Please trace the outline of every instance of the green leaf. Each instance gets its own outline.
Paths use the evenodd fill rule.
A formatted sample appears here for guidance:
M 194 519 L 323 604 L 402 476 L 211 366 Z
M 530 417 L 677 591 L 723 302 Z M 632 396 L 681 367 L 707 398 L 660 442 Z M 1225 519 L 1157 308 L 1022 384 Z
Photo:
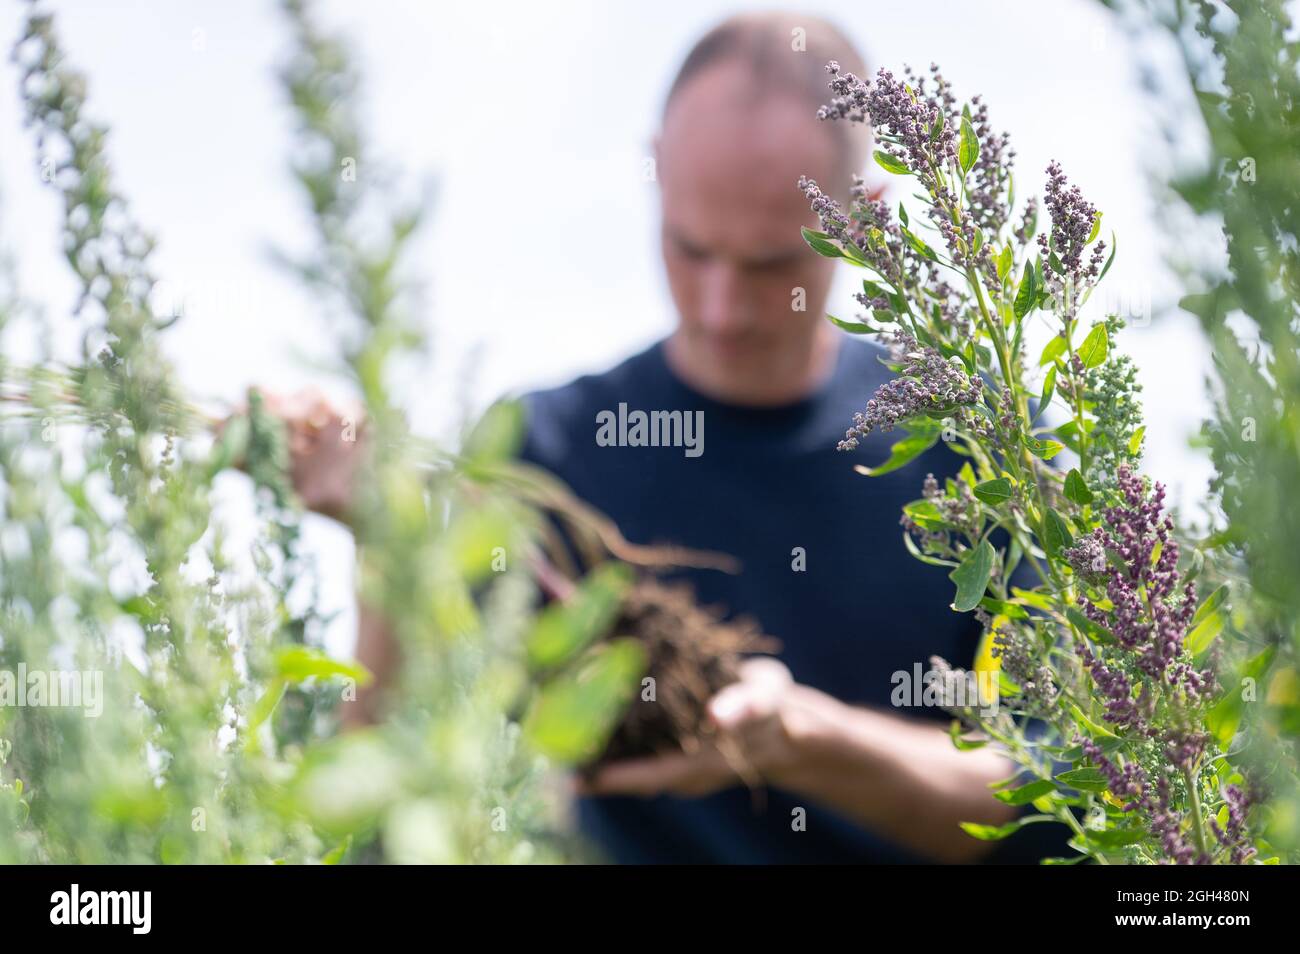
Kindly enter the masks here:
M 576 656 L 580 651 L 605 634 L 618 616 L 624 594 L 631 583 L 631 574 L 627 567 L 613 562 L 600 565 L 588 575 L 568 601 L 552 603 L 540 613 L 525 644 L 530 663 L 536 670 L 559 666 Z
M 1013 493 L 1013 489 L 1008 478 L 1000 477 L 995 479 L 983 482 L 973 488 L 974 495 L 980 500 L 991 505 L 997 505 L 1009 499 Z
M 270 717 L 287 691 L 288 685 L 284 679 L 274 678 L 268 682 L 266 689 L 251 708 L 247 717 L 247 726 L 245 730 L 245 747 L 256 752 L 260 747 L 258 730 Z
M 1107 735 L 1098 737 L 1093 740 L 1104 753 L 1108 755 L 1119 750 L 1125 746 L 1125 740 L 1117 736 Z M 1074 762 L 1084 758 L 1084 753 L 1082 745 L 1075 745 L 1059 751 L 1059 760 L 1067 762 Z
M 1094 497 L 1085 480 L 1077 468 L 1072 468 L 1067 475 L 1064 485 L 1064 492 L 1066 497 L 1077 504 L 1086 505 L 1091 503 Z
M 338 676 L 355 680 L 361 686 L 368 684 L 372 678 L 371 673 L 359 663 L 336 660 L 319 650 L 308 646 L 297 645 L 280 648 L 275 655 L 276 677 L 288 683 L 299 683 L 309 678 L 330 678 Z
M 963 116 L 960 133 L 959 160 L 963 174 L 968 173 L 978 159 L 980 148 L 979 141 L 971 121 Z
M 985 596 L 979 601 L 979 606 L 991 614 L 1005 616 L 1011 619 L 1028 619 L 1030 614 L 1020 605 L 999 600 L 989 596 Z
M 1049 406 L 1054 396 L 1057 373 L 1057 369 L 1054 364 L 1048 371 L 1045 377 L 1042 393 L 1040 399 L 1039 406 L 1035 415 L 1035 419 Z
M 1144 424 L 1136 430 L 1130 438 L 1127 448 L 1131 456 L 1137 456 L 1145 433 L 1146 428 Z
M 900 226 L 904 238 L 911 247 L 920 255 L 925 258 L 932 261 L 938 261 L 938 256 L 930 246 L 912 232 L 906 226 Z
M 1197 625 L 1211 614 L 1216 612 L 1230 594 L 1229 584 L 1225 583 L 1217 588 L 1204 599 L 1198 608 L 1191 621 L 1193 626 Z
M 1098 236 L 1103 215 L 1101 212 L 1098 212 L 1095 217 L 1093 225 L 1085 244 L 1091 244 Z
M 324 865 L 337 865 L 342 863 L 352 845 L 352 835 L 350 833 L 332 849 L 322 857 L 321 862 Z
M 1087 731 L 1088 735 L 1095 740 L 1102 738 L 1118 738 L 1115 734 L 1103 726 L 1094 721 L 1075 704 L 1070 704 L 1070 710 L 1077 724 Z
M 1054 821 L 1054 817 L 1047 815 L 1035 815 L 1018 819 L 1001 826 L 996 826 L 967 822 L 958 823 L 964 832 L 981 841 L 993 841 L 1005 839 L 1025 825 L 1033 822 Z
M 1088 841 L 1104 849 L 1115 849 L 1138 843 L 1148 837 L 1148 833 L 1140 829 L 1126 828 L 1112 828 L 1114 829 L 1097 830 L 1085 829 L 1084 835 Z
M 877 164 L 890 173 L 901 175 L 907 175 L 912 172 L 902 161 L 891 155 L 881 150 L 876 150 L 873 155 Z
M 873 477 L 887 474 L 904 466 L 935 445 L 941 436 L 942 430 L 941 426 L 932 426 L 928 424 L 915 429 L 904 438 L 892 445 L 889 458 L 880 465 L 874 468 L 859 465 L 856 469 L 860 473 Z
M 998 277 L 1000 282 L 1004 280 L 1010 272 L 1014 264 L 1011 246 L 1009 244 L 1004 247 L 997 260 L 996 268 Z
M 842 320 L 828 313 L 827 317 L 830 322 L 841 329 L 852 334 L 864 334 L 871 333 L 874 329 L 870 326 L 866 324 Z
M 1098 768 L 1086 767 L 1067 771 L 1056 776 L 1056 780 L 1068 787 L 1084 791 L 1102 792 L 1106 790 L 1108 786 L 1107 780 Z
M 1096 281 L 1100 282 L 1105 276 L 1109 270 L 1114 260 L 1117 249 L 1117 239 L 1115 233 L 1112 232 L 1111 252 Z
M 1036 274 L 1034 268 L 1026 264 L 1014 301 L 1013 308 L 1016 319 L 1022 319 L 1037 306 L 1038 287 Z
M 1062 550 L 1073 545 L 1073 537 L 1065 520 L 1057 511 L 1049 507 L 1044 513 L 1044 549 L 1050 556 L 1059 556 Z
M 1082 631 L 1094 641 L 1103 644 L 1112 645 L 1117 643 L 1115 636 L 1107 629 L 1086 616 L 1082 611 L 1072 606 L 1066 609 L 1066 616 L 1074 626 Z
M 251 430 L 248 414 L 236 414 L 227 420 L 218 439 L 214 444 L 207 468 L 208 477 L 211 478 L 221 471 L 230 467 L 238 466 L 244 461 L 247 454 Z
M 950 724 L 949 735 L 955 747 L 960 751 L 970 751 L 984 747 L 987 743 L 987 739 L 967 739 L 963 738 L 964 729 L 959 719 L 953 719 Z
M 1064 449 L 1064 444 L 1055 441 L 1038 439 L 1026 434 L 1023 438 L 1023 442 L 1027 449 L 1035 456 L 1044 460 L 1049 460 Z
M 905 547 L 912 556 L 922 562 L 935 566 L 954 567 L 959 565 L 953 561 L 942 559 L 922 552 L 917 546 L 910 532 L 904 530 L 903 537 Z
M 1057 335 L 1050 340 L 1044 348 L 1040 356 L 1039 363 L 1039 367 L 1052 363 L 1067 351 L 1068 343 L 1062 335 Z
M 982 540 L 976 547 L 967 551 L 958 567 L 949 574 L 950 579 L 957 585 L 957 591 L 952 607 L 959 612 L 966 612 L 975 608 L 984 595 L 996 561 L 996 552 L 988 540 Z
M 1225 622 L 1223 615 L 1216 611 L 1210 613 L 1193 626 L 1184 641 L 1188 649 L 1195 657 L 1206 651 L 1223 629 Z
M 1045 611 L 1050 611 L 1054 610 L 1054 604 L 1048 596 L 1042 593 L 1013 586 L 1011 590 L 1013 597 L 1023 604 Z
M 900 200 L 898 208 L 898 217 L 900 222 L 905 226 L 909 225 L 909 218 L 904 204 Z
M 638 683 L 645 671 L 646 661 L 645 651 L 639 640 L 629 637 L 612 640 L 589 652 L 575 673 L 564 673 L 542 686 L 524 721 L 524 733 L 537 750 L 560 763 L 577 764 L 592 759 L 601 751 L 625 710 L 635 697 Z
M 822 256 L 833 259 L 844 257 L 844 253 L 840 247 L 834 243 L 826 233 L 816 231 L 803 227 L 801 232 L 806 243 L 815 251 Z
M 1027 804 L 1042 796 L 1056 791 L 1056 786 L 1051 780 L 1039 779 L 1011 790 L 996 792 L 993 797 L 1007 804 L 1019 806 Z
M 466 438 L 463 447 L 463 456 L 473 464 L 486 465 L 499 463 L 515 456 L 522 444 L 525 428 L 525 412 L 522 403 L 514 400 L 501 400 L 490 406 L 474 426 Z
M 934 532 L 946 530 L 949 525 L 936 505 L 928 500 L 918 500 L 906 504 L 903 509 L 905 514 L 922 529 Z
M 1272 663 L 1277 646 L 1270 646 L 1243 663 L 1236 678 L 1226 682 L 1233 687 L 1224 696 L 1206 715 L 1206 726 L 1215 737 L 1221 747 L 1227 748 L 1238 728 L 1244 711 L 1245 702 L 1243 692 L 1247 679 L 1259 682 Z
M 1085 367 L 1089 369 L 1099 366 L 1105 361 L 1108 354 L 1109 346 L 1108 333 L 1105 324 L 1099 324 L 1094 326 L 1080 346 L 1077 352 Z

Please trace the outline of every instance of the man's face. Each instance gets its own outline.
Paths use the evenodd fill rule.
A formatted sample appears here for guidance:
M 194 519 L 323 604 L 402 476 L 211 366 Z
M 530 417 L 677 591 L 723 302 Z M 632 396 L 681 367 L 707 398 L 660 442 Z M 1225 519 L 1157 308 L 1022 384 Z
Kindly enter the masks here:
M 661 187 L 662 245 L 668 280 L 680 318 L 671 353 L 692 382 L 719 399 L 758 404 L 789 400 L 791 386 L 805 380 L 811 356 L 830 330 L 823 315 L 834 263 L 811 252 L 800 235 L 800 226 L 817 224 L 796 184 L 800 174 L 817 179 L 829 193 L 847 175 L 833 139 L 804 100 L 785 95 L 754 103 L 745 93 L 753 80 L 740 65 L 724 63 L 705 69 L 677 93 L 668 110 L 658 148 L 657 169 Z

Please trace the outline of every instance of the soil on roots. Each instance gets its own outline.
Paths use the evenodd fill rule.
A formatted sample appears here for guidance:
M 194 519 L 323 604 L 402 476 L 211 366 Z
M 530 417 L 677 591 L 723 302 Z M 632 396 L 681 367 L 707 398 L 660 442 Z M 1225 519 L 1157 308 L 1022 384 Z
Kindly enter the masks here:
M 740 664 L 747 654 L 776 652 L 780 643 L 762 632 L 752 621 L 743 618 L 724 621 L 718 608 L 699 606 L 689 585 L 642 579 L 629 590 L 618 621 L 610 632 L 611 637 L 636 636 L 642 643 L 647 654 L 647 676 L 653 678 L 653 694 L 641 682 L 625 716 L 602 753 L 590 766 L 626 758 L 676 752 L 694 752 L 713 733 L 705 705 L 719 690 L 736 681 Z

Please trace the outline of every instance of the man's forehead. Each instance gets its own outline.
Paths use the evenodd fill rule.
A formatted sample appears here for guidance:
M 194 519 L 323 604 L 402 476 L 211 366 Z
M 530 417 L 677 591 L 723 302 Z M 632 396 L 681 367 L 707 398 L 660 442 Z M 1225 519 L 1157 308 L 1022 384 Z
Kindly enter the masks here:
M 816 117 L 814 105 L 792 92 L 765 83 L 740 62 L 728 62 L 706 68 L 679 91 L 666 111 L 660 140 L 662 149 L 670 159 L 680 151 L 694 157 L 701 151 L 724 151 L 734 163 L 749 159 L 774 165 L 784 159 L 786 164 L 810 164 L 821 166 L 837 161 L 839 152 L 834 131 Z

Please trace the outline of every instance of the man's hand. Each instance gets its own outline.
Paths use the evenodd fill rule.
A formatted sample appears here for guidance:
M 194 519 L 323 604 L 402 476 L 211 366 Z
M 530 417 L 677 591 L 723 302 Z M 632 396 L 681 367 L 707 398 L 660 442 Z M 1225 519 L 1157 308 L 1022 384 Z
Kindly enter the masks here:
M 814 799 L 922 856 L 949 864 L 977 860 L 993 846 L 968 836 L 958 825 L 965 821 L 999 826 L 1012 820 L 1019 810 L 992 798 L 989 786 L 1015 772 L 1015 766 L 993 746 L 966 752 L 955 749 L 944 725 L 848 705 L 820 691 L 794 682 L 789 670 L 775 660 L 762 658 L 746 662 L 739 681 L 718 693 L 709 703 L 709 714 L 718 731 L 713 742 L 695 753 L 627 760 L 609 765 L 578 785 L 580 794 L 701 797 L 743 781 L 752 784 L 766 783 Z
M 309 389 L 285 396 L 261 392 L 267 410 L 281 419 L 286 426 L 290 453 L 290 476 L 295 489 L 306 508 L 343 521 L 351 508 L 357 474 L 361 459 L 360 449 L 364 439 L 362 413 L 359 408 L 337 409 L 319 390 Z
M 594 776 L 579 783 L 582 794 L 654 796 L 662 793 L 697 798 L 744 781 L 793 787 L 816 755 L 817 743 L 839 703 L 822 692 L 795 683 L 787 667 L 773 658 L 754 658 L 742 664 L 739 681 L 721 690 L 708 704 L 708 714 L 717 731 L 716 738 L 696 752 L 624 760 L 602 767 Z

